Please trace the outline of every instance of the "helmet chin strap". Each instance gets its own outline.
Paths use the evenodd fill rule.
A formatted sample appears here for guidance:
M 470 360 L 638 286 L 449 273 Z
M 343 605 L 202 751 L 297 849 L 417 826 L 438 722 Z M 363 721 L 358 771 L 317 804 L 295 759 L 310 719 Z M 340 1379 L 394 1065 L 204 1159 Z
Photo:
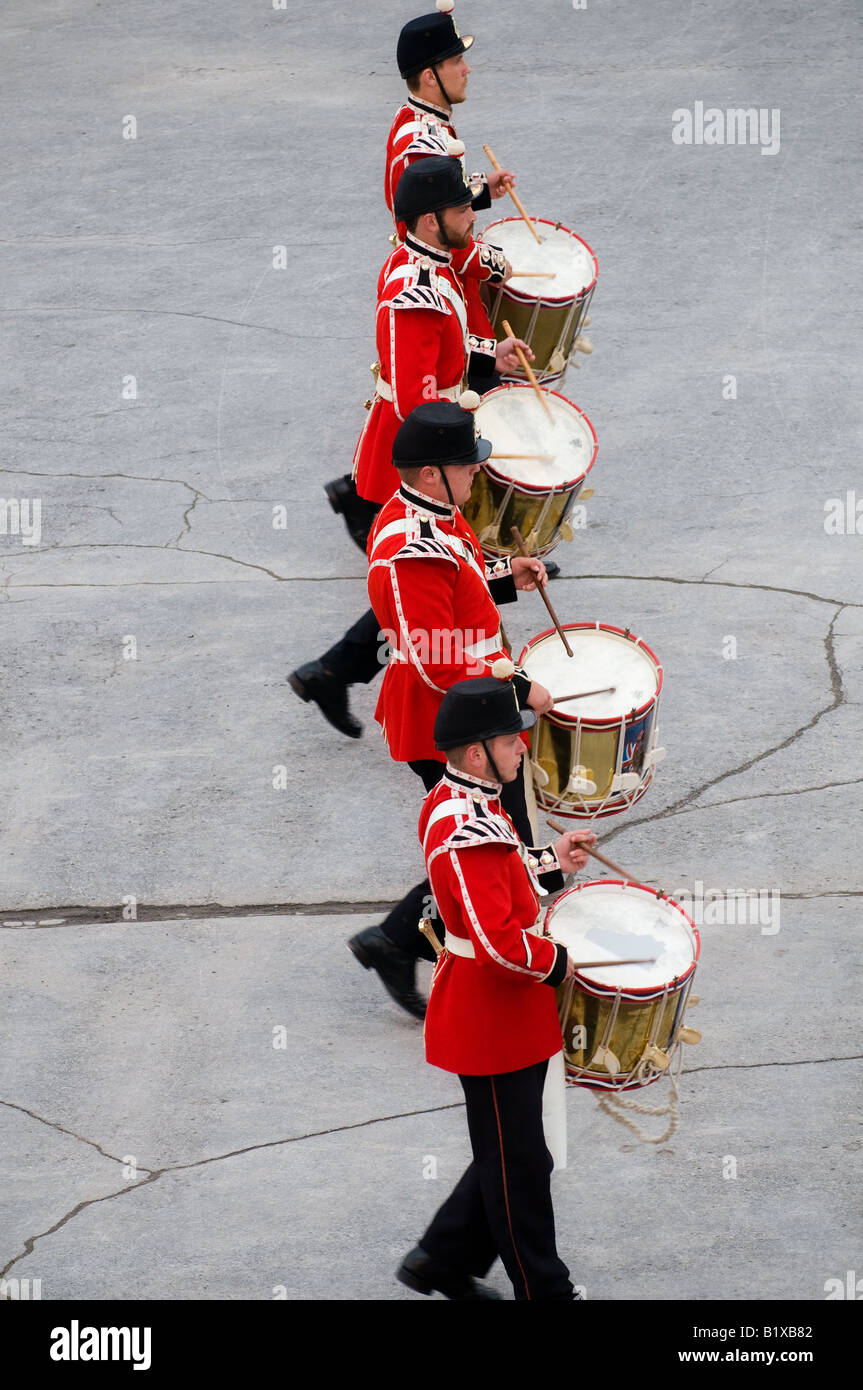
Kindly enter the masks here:
M 445 469 L 444 465 L 439 465 L 439 470 L 449 501 L 450 506 L 454 507 L 456 506 Z
M 447 93 L 439 74 L 437 64 L 430 64 L 442 96 L 447 107 L 452 111 L 452 102 Z
M 494 780 L 503 786 L 503 780 L 497 767 L 486 740 L 482 738 L 481 742 L 490 766 L 494 775 Z

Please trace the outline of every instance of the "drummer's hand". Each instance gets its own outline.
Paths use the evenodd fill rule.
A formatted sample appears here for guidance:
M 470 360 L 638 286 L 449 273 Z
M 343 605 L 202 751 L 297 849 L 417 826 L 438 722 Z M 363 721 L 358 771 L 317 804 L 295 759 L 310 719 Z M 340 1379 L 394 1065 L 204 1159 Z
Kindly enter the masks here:
M 576 962 L 568 955 L 567 958 L 567 965 L 564 980 L 574 977 L 577 972 Z
M 548 582 L 547 571 L 542 561 L 535 557 L 515 556 L 511 562 L 512 573 L 516 588 L 523 591 L 531 591 L 535 589 L 538 583 L 544 587 Z
M 508 337 L 497 344 L 496 353 L 496 369 L 502 373 L 509 373 L 518 369 L 520 365 L 519 360 L 514 350 L 516 345 L 522 349 L 528 361 L 534 361 L 534 354 L 526 342 L 520 339 L 512 337 Z
M 596 842 L 596 835 L 592 832 L 585 830 L 567 831 L 554 845 L 555 852 L 562 869 L 567 873 L 579 872 L 586 867 L 589 861 L 589 857 L 585 850 L 578 848 L 579 843 L 588 844 L 592 847 Z
M 531 685 L 526 704 L 539 715 L 550 712 L 554 706 L 553 698 L 547 689 L 534 681 Z
M 511 263 L 505 259 L 505 273 L 503 278 L 505 283 L 507 281 L 511 278 L 513 272 L 513 268 Z
M 504 169 L 491 171 L 487 175 L 487 185 L 492 199 L 498 199 L 506 195 L 508 191 L 507 185 L 514 185 L 516 181 L 515 175 L 510 171 Z

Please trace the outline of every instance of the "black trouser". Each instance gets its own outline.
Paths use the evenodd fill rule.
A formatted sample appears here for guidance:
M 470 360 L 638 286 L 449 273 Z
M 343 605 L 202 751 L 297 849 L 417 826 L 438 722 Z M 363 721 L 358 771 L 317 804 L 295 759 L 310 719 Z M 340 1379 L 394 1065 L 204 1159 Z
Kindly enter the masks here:
M 413 888 L 390 913 L 382 924 L 383 933 L 410 957 L 435 961 L 434 949 L 417 927 L 423 917 L 431 919 L 439 939 L 443 940 L 443 925 L 434 911 L 429 881 L 425 879 Z M 530 844 L 533 838 L 526 805 L 523 779 L 520 772 L 514 781 L 503 785 L 501 796 L 502 805 L 509 815 L 523 844 Z M 430 791 L 444 774 L 445 764 L 432 760 L 417 760 L 409 763 L 410 768 L 422 779 L 426 792 Z
M 482 1278 L 498 1256 L 502 1259 L 518 1301 L 572 1301 L 574 1294 L 567 1267 L 557 1254 L 550 1182 L 553 1163 L 545 1141 L 542 1120 L 542 1097 L 547 1061 L 516 1071 L 490 1076 L 459 1076 L 465 1095 L 473 1161 L 418 1243 L 433 1260 L 458 1273 Z

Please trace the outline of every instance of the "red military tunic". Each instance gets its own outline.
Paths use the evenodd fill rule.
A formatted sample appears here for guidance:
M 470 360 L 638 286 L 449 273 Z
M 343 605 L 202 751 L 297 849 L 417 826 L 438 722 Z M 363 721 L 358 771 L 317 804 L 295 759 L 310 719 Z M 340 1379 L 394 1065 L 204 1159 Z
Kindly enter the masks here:
M 452 267 L 450 256 L 408 235 L 406 243 L 394 250 L 379 275 L 376 338 L 380 370 L 374 402 L 354 454 L 354 475 L 359 496 L 383 505 L 399 486 L 400 477 L 392 465 L 392 445 L 401 423 L 417 405 L 443 396 L 456 401 L 460 393 L 468 354 L 494 366 L 495 341 L 469 334 L 462 284 Z
M 445 924 L 447 948 L 436 965 L 425 1022 L 426 1059 L 432 1064 L 463 1075 L 493 1075 L 531 1066 L 561 1052 L 562 1038 L 554 988 L 565 975 L 567 948 L 529 930 L 537 921 L 541 892 L 536 872 L 557 871 L 553 888 L 563 884 L 552 850 L 528 851 L 523 847 L 499 799 L 500 787 L 448 767 L 445 776 L 425 798 L 418 827 L 438 914 Z
M 499 614 L 488 584 L 491 579 L 500 602 L 513 601 L 516 595 L 509 562 L 500 560 L 486 567 L 477 538 L 458 509 L 432 500 L 404 484 L 377 515 L 368 542 L 370 562 L 368 586 L 371 605 L 392 649 L 374 717 L 382 726 L 392 757 L 400 762 L 430 759 L 446 762 L 445 755 L 434 747 L 433 724 L 443 696 L 455 681 L 494 674 L 493 662 L 506 661 L 506 679 L 515 672 L 502 644 Z M 517 672 L 517 688 L 526 693 L 530 682 Z
M 449 155 L 457 137 L 450 114 L 444 109 L 411 97 L 396 113 L 387 142 L 385 192 L 386 203 L 394 218 L 394 197 L 401 175 L 408 166 L 423 157 Z M 453 267 L 463 280 L 470 332 L 484 338 L 494 338 L 494 332 L 479 293 L 479 285 L 485 281 L 495 284 L 502 282 L 506 259 L 498 248 L 472 238 L 467 250 L 453 251 Z M 490 207 L 492 201 L 483 174 L 473 173 L 468 180 L 473 197 L 472 205 L 477 211 Z M 396 222 L 396 230 L 403 240 L 405 233 L 404 224 Z M 459 141 L 456 148 L 464 150 Z

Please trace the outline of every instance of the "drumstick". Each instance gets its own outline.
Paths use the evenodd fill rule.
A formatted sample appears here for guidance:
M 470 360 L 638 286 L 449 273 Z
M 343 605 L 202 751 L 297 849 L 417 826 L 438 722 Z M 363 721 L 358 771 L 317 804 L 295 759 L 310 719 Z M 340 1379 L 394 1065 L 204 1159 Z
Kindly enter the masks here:
M 609 693 L 615 693 L 617 687 L 609 687 L 558 697 L 553 697 L 555 706 L 568 701 L 585 698 L 592 696 Z
M 504 453 L 493 452 L 489 457 L 493 458 L 511 460 L 532 460 L 546 462 L 553 462 L 557 456 L 552 454 Z
M 555 611 L 542 585 L 538 585 L 539 592 L 564 646 L 568 656 L 572 657 L 573 653 L 558 619 Z M 511 533 L 516 541 L 521 554 L 528 559 L 532 558 L 527 550 L 518 526 L 511 526 Z
M 556 272 L 522 272 L 511 271 L 509 278 L 556 278 Z
M 639 881 L 614 862 L 595 849 L 591 848 L 580 842 L 578 848 L 583 849 L 587 854 L 592 856 L 621 876 L 621 878 L 629 882 L 638 883 Z M 569 833 L 561 825 L 550 818 L 546 818 L 548 826 L 559 833 Z
M 534 374 L 522 349 L 515 343 L 514 351 L 533 388 L 551 423 L 555 423 L 545 396 Z M 503 318 L 502 323 L 505 334 L 511 338 L 516 336 L 507 320 Z
M 538 243 L 541 244 L 541 239 L 525 210 L 520 200 L 507 179 L 505 186 L 508 193 L 523 219 Z M 501 167 L 489 146 L 484 144 L 483 150 L 495 170 L 500 171 Z
M 657 958 L 634 958 L 630 959 L 615 959 L 611 960 L 582 962 L 574 963 L 576 969 L 582 969 L 594 967 L 612 967 L 635 964 L 655 964 Z

